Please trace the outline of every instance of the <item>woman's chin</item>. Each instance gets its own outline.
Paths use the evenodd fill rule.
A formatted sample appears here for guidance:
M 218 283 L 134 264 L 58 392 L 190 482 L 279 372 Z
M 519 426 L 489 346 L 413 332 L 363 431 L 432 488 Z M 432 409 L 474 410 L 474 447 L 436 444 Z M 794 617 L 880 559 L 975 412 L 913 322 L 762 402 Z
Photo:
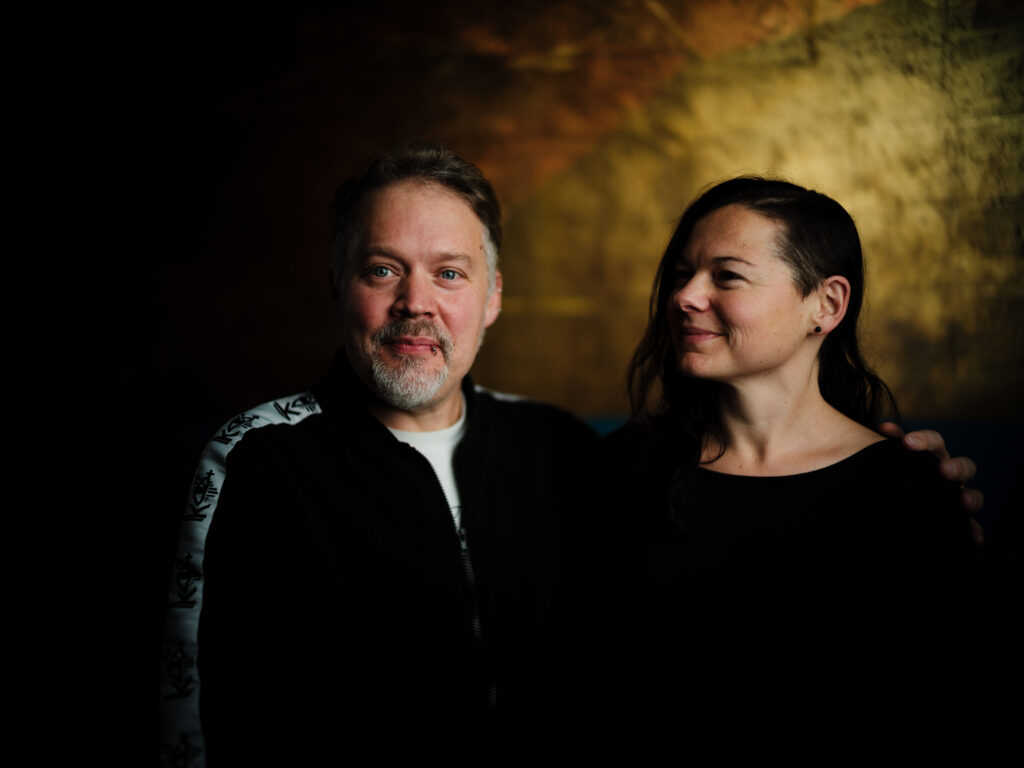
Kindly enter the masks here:
M 685 353 L 677 359 L 677 370 L 683 377 L 702 379 L 712 379 L 717 378 L 716 373 L 718 373 L 713 361 L 706 356 L 692 353 Z

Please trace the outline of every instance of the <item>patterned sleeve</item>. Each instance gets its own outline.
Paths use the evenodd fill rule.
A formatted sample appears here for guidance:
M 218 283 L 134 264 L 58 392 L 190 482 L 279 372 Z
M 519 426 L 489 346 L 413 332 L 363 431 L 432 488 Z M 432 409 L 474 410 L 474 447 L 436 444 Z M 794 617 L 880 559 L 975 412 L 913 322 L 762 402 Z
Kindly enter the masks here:
M 250 431 L 272 425 L 296 424 L 309 416 L 320 412 L 320 407 L 310 391 L 298 395 L 270 402 L 239 415 L 227 423 L 211 438 L 200 459 L 184 515 L 168 598 L 161 671 L 160 711 L 161 759 L 163 765 L 199 768 L 206 765 L 206 751 L 199 710 L 201 682 L 198 665 L 202 649 L 199 645 L 199 627 L 204 598 L 207 540 L 213 518 L 220 508 L 231 453 Z

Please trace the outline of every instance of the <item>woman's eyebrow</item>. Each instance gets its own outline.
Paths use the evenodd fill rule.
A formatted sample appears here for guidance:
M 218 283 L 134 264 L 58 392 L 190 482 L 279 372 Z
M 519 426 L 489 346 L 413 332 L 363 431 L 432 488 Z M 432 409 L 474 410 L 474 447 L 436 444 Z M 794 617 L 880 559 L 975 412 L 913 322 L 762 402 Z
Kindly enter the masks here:
M 739 262 L 751 266 L 757 266 L 753 262 L 736 256 L 719 256 L 712 259 L 713 262 L 718 263 L 733 261 Z

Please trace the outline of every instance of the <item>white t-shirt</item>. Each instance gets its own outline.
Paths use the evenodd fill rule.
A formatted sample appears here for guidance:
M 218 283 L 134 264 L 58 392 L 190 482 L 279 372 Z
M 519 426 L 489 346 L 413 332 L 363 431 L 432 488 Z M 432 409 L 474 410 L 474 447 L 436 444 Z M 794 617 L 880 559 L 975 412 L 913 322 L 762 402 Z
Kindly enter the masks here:
M 409 445 L 425 456 L 433 468 L 447 500 L 456 528 L 461 526 L 461 502 L 455 479 L 453 468 L 453 457 L 455 449 L 465 432 L 466 420 L 466 404 L 463 398 L 461 415 L 457 422 L 450 427 L 439 430 L 426 432 L 411 432 L 388 428 L 391 433 L 400 441 Z

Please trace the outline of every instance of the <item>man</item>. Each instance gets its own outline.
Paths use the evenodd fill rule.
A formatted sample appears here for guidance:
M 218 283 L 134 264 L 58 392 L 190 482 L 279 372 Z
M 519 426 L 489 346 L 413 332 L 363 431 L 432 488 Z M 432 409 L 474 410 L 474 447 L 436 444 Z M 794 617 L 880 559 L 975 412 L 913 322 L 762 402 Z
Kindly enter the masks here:
M 312 391 L 257 408 L 230 422 L 210 443 L 197 475 L 172 592 L 164 680 L 164 752 L 188 760 L 201 753 L 215 762 L 274 757 L 297 762 L 387 735 L 415 740 L 439 733 L 455 745 L 460 734 L 518 722 L 539 706 L 558 610 L 562 521 L 577 506 L 575 480 L 592 447 L 593 434 L 573 417 L 550 406 L 492 395 L 474 386 L 467 376 L 485 332 L 501 310 L 501 279 L 496 263 L 501 231 L 498 201 L 478 169 L 448 150 L 432 146 L 397 150 L 382 156 L 341 196 L 331 270 L 344 341 L 329 377 Z
M 350 751 L 354 743 L 388 751 L 420 748 L 426 740 L 457 752 L 473 734 L 498 732 L 512 737 L 551 705 L 558 620 L 564 615 L 563 567 L 567 528 L 583 528 L 585 475 L 593 446 L 593 433 L 568 414 L 537 403 L 491 394 L 473 385 L 467 375 L 487 329 L 501 312 L 501 279 L 496 263 L 501 234 L 498 200 L 480 171 L 451 151 L 428 145 L 396 149 L 381 156 L 340 194 L 330 272 L 344 340 L 328 378 L 310 391 L 258 407 L 229 422 L 209 443 L 199 468 L 184 528 L 171 600 L 164 664 L 163 754 L 178 764 L 272 762 L 303 764 Z M 970 477 L 971 466 L 954 465 L 954 474 Z

